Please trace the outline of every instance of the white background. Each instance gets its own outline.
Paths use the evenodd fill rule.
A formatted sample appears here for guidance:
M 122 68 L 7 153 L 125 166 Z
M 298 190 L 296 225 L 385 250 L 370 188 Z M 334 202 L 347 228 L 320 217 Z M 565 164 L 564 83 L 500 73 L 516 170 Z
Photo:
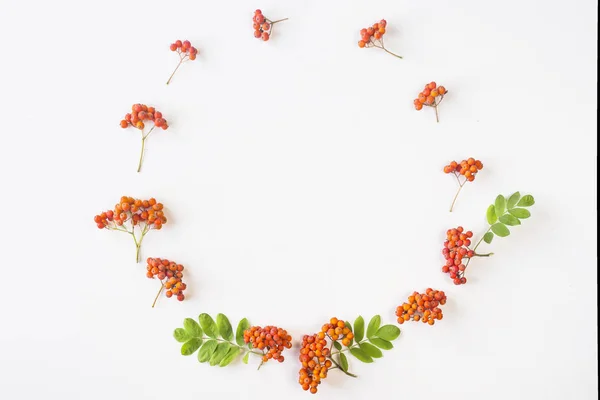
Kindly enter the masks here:
M 288 329 L 296 339 L 316 331 L 331 316 L 347 319 L 379 313 L 387 323 L 395 321 L 394 310 L 413 291 L 433 287 L 445 290 L 449 297 L 441 324 L 405 324 L 395 348 L 370 366 L 351 359 L 355 380 L 332 372 L 319 389 L 322 399 L 407 398 L 441 396 L 446 399 L 597 399 L 596 130 L 597 1 L 443 0 L 329 1 L 148 1 L 142 2 L 2 1 L 0 10 L 1 72 L 1 254 L 2 258 L 0 392 L 6 399 L 165 399 L 169 398 L 300 399 L 309 397 L 297 383 L 297 347 L 287 352 L 285 364 L 270 363 L 256 373 L 256 364 L 213 368 L 181 355 L 171 333 L 187 316 L 223 312 L 236 322 L 243 317 L 258 325 L 276 324 Z M 134 264 L 134 244 L 125 234 L 97 230 L 92 216 L 113 206 L 122 194 L 164 202 L 169 222 L 162 231 L 147 235 L 142 256 L 167 257 L 187 266 L 188 299 L 182 303 L 162 297 L 155 309 L 149 308 L 159 283 L 145 278 L 144 264 Z M 535 195 L 534 215 L 508 237 L 485 247 L 497 255 L 471 263 L 466 286 L 455 287 L 440 270 L 443 261 L 440 252 L 445 230 L 460 224 L 478 234 L 486 229 L 485 210 L 499 192 L 508 195 L 517 190 Z M 135 173 L 140 136 L 117 125 L 136 101 L 156 106 L 170 122 L 171 129 L 151 135 L 142 174 Z M 447 213 L 457 183 L 441 169 L 448 161 L 471 156 L 481 159 L 485 166 L 475 182 L 466 186 L 453 213 Z M 388 20 L 387 46 L 405 57 L 402 61 L 375 49 L 358 49 L 359 30 L 383 18 Z M 412 103 L 424 84 L 434 79 L 451 91 L 440 108 L 441 122 L 436 125 L 433 110 L 415 112 Z M 183 66 L 169 86 L 164 85 L 177 60 L 167 47 L 176 39 L 188 39 L 201 50 L 198 59 Z M 268 44 L 253 38 L 251 17 L 258 6 L 271 19 L 287 17 Z

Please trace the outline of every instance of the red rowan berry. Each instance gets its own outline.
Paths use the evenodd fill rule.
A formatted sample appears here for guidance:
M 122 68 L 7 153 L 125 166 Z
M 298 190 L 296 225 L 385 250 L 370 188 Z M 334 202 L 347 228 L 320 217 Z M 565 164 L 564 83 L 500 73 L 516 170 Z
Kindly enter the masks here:
M 459 227 L 447 230 L 446 237 L 442 251 L 442 254 L 446 261 L 442 268 L 442 273 L 449 273 L 451 278 L 456 285 L 458 285 L 466 283 L 466 279 L 464 276 L 467 266 L 470 260 L 475 254 L 473 250 L 469 249 L 471 243 L 470 239 L 473 235 L 471 231 L 464 231 L 463 227 Z M 435 298 L 436 301 L 441 299 Z
M 285 358 L 281 355 L 283 351 L 292 347 L 292 338 L 286 330 L 273 326 L 267 326 L 263 328 L 259 326 L 254 326 L 244 331 L 244 343 L 251 343 L 253 348 L 261 350 L 263 353 L 262 361 L 261 365 L 271 359 L 277 360 L 279 362 L 283 362 Z
M 459 187 L 457 192 L 454 198 L 451 206 L 449 211 L 452 211 L 457 198 L 462 188 L 467 181 L 471 182 L 475 180 L 476 175 L 483 167 L 482 162 L 473 158 L 469 158 L 468 160 L 462 160 L 459 164 L 455 161 L 451 162 L 443 168 L 444 173 L 453 173 L 458 181 Z M 462 175 L 464 178 L 461 182 L 460 176 Z
M 381 49 L 390 54 L 398 58 L 402 58 L 402 57 L 389 51 L 384 45 L 383 38 L 386 32 L 387 22 L 383 19 L 379 22 L 374 24 L 370 27 L 361 29 L 359 32 L 361 40 L 358 42 L 359 48 L 377 48 Z
M 174 44 L 171 44 L 170 49 L 177 52 L 180 58 L 179 62 L 167 82 L 167 86 L 171 81 L 176 72 L 183 62 L 190 60 L 195 60 L 198 52 L 196 48 L 192 47 L 190 41 L 186 40 L 182 42 L 181 40 L 177 40 Z
M 415 291 L 412 295 L 408 297 L 408 301 L 402 305 L 397 307 L 396 312 L 398 319 L 398 323 L 401 324 L 411 319 L 416 322 L 419 321 L 433 325 L 436 319 L 441 320 L 443 316 L 442 311 L 438 306 L 446 304 L 446 297 L 444 292 L 428 288 L 425 293 L 419 293 Z M 411 307 L 421 302 L 423 305 L 417 307 L 416 312 L 410 313 L 410 311 L 415 310 Z
M 424 86 L 423 91 L 419 94 L 418 98 L 420 103 L 425 106 L 435 107 L 436 117 L 436 121 L 439 122 L 438 106 L 442 101 L 444 96 L 447 92 L 443 86 L 437 87 L 437 85 L 434 81 Z M 424 107 L 418 107 L 415 105 L 416 110 L 420 110 Z
M 256 10 L 252 19 L 253 23 L 254 35 L 256 38 L 260 38 L 264 41 L 268 41 L 272 35 L 272 32 L 274 24 L 287 20 L 287 18 L 282 19 L 274 21 L 269 20 L 264 16 L 260 10 Z

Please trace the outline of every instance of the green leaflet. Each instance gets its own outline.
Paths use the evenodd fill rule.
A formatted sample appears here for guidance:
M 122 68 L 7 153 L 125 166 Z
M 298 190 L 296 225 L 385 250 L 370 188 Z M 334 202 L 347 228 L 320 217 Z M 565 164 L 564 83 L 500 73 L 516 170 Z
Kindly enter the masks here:
M 499 218 L 499 222 L 509 226 L 513 226 L 520 225 L 521 223 L 518 218 L 508 213 L 503 215 Z
M 500 237 L 505 237 L 509 235 L 510 233 L 509 229 L 503 224 L 501 223 L 497 223 L 493 225 L 492 224 L 491 229 L 493 233 Z
M 533 196 L 529 195 L 526 195 L 522 197 L 517 204 L 518 207 L 529 207 L 535 204 L 535 201 Z
M 368 355 L 362 350 L 359 348 L 354 347 L 356 348 L 352 348 L 349 350 L 352 355 L 359 360 L 365 363 L 372 363 L 373 361 L 372 357 Z
M 492 232 L 488 232 L 484 235 L 483 240 L 488 244 L 490 244 L 492 241 L 494 237 L 494 233 Z
M 206 314 L 207 313 L 203 313 L 199 315 L 199 319 L 200 325 L 206 335 L 212 338 L 216 338 L 217 336 L 217 328 L 216 324 L 210 315 Z
M 400 329 L 394 325 L 385 325 L 379 329 L 376 333 L 376 336 L 380 338 L 388 341 L 392 341 L 396 339 L 400 334 Z
M 354 339 L 358 342 L 360 342 L 364 337 L 364 320 L 362 316 L 358 316 L 360 317 L 357 317 L 354 323 L 354 331 L 353 329 Z
M 183 324 L 184 328 L 190 337 L 202 337 L 203 332 L 200 326 L 194 319 L 190 318 L 185 318 Z
M 209 362 L 210 366 L 214 366 L 219 364 L 222 361 L 229 351 L 231 347 L 229 343 L 225 342 L 221 342 L 216 346 L 215 350 L 211 356 L 209 360 Z
M 250 352 L 247 352 L 244 356 L 242 360 L 242 361 L 244 364 L 248 364 L 248 363 Z
M 487 210 L 486 214 L 487 222 L 491 225 L 492 225 L 497 222 L 497 216 L 495 211 L 495 207 L 494 205 L 490 205 Z
M 341 353 L 339 355 L 339 363 L 341 367 L 341 369 L 345 372 L 347 372 L 349 367 L 347 358 L 345 354 Z
M 220 367 L 224 367 L 228 365 L 238 356 L 240 352 L 240 348 L 235 346 L 230 346 L 229 352 L 224 357 L 219 364 Z
M 181 328 L 178 328 L 174 330 L 173 335 L 176 341 L 181 342 L 181 343 L 185 342 L 191 338 L 189 334 L 187 333 L 185 329 Z
M 509 213 L 515 217 L 521 219 L 525 219 L 530 217 L 532 215 L 531 214 L 528 209 L 522 208 L 515 208 L 510 210 L 509 209 Z
M 183 344 L 181 348 L 181 354 L 185 356 L 188 356 L 194 353 L 202 344 L 202 339 L 200 338 L 191 338 L 191 339 L 184 343 Z
M 502 195 L 498 195 L 496 199 L 494 204 L 495 206 L 495 212 L 498 217 L 502 216 L 506 210 L 506 200 L 504 196 Z
M 337 341 L 335 341 L 334 340 L 333 345 L 338 351 L 341 351 L 342 349 L 342 344 Z
M 198 353 L 198 361 L 202 363 L 209 361 L 218 344 L 216 340 L 209 340 L 204 343 L 204 344 L 200 349 Z
M 369 343 L 364 342 L 366 343 L 363 343 L 359 344 L 360 349 L 364 351 L 364 353 L 373 358 L 379 358 L 383 357 L 383 354 L 380 349 Z
M 392 343 L 389 341 L 379 338 L 375 338 L 375 337 L 371 339 L 370 338 L 370 342 L 381 349 L 386 350 L 390 350 L 394 347 Z
M 367 328 L 367 338 L 369 338 L 373 337 L 379 328 L 381 323 L 381 318 L 379 315 L 375 315 L 370 321 Z
M 245 345 L 244 338 L 244 332 L 248 329 L 250 328 L 250 324 L 246 318 L 243 318 L 243 319 L 239 321 L 236 331 L 236 342 L 239 346 L 243 347 Z
M 520 194 L 518 191 L 509 197 L 509 198 L 507 202 L 507 209 L 510 210 L 515 207 L 520 198 Z
M 233 332 L 231 324 L 228 318 L 223 314 L 219 313 L 216 318 L 216 322 L 217 330 L 221 337 L 226 340 L 229 341 L 233 340 Z

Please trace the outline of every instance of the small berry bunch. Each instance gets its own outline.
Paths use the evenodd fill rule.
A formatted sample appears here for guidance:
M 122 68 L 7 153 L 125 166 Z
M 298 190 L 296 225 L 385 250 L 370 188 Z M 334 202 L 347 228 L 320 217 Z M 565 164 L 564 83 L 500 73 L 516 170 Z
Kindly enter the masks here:
M 157 300 L 164 288 L 168 289 L 165 294 L 167 298 L 171 298 L 174 294 L 178 300 L 182 302 L 185 298 L 183 291 L 187 288 L 186 284 L 182 282 L 184 267 L 180 264 L 165 259 L 155 258 L 147 258 L 147 271 L 146 276 L 151 279 L 158 278 L 161 282 L 161 286 L 152 305 L 153 309 Z
M 451 173 L 455 175 L 459 185 L 459 188 L 454 198 L 450 208 L 450 212 L 452 212 L 455 203 L 460 192 L 462 188 L 466 182 L 471 182 L 475 180 L 475 175 L 484 168 L 482 162 L 473 158 L 469 158 L 466 160 L 462 160 L 459 165 L 456 161 L 452 161 L 447 165 L 443 169 L 444 173 L 449 174 Z M 460 176 L 462 175 L 464 178 L 461 182 Z
M 319 332 L 318 334 L 312 335 L 306 335 L 303 337 L 302 346 L 299 359 L 303 367 L 299 370 L 299 383 L 305 391 L 310 390 L 311 394 L 316 394 L 318 390 L 317 388 L 321 381 L 327 377 L 328 371 L 333 365 L 332 360 L 328 358 L 332 351 L 327 346 L 326 336 L 324 332 Z
M 143 239 L 150 230 L 160 230 L 167 221 L 163 211 L 163 204 L 158 202 L 153 198 L 146 200 L 135 199 L 124 195 L 115 206 L 113 210 L 109 210 L 93 217 L 98 229 L 106 229 L 128 233 L 132 236 L 136 246 L 136 262 L 140 262 L 140 250 Z M 140 234 L 135 234 L 137 229 Z
M 141 152 L 137 172 L 140 172 L 143 160 L 145 148 L 145 141 L 155 128 L 161 128 L 165 131 L 169 127 L 166 119 L 164 119 L 162 113 L 153 107 L 150 107 L 143 104 L 134 104 L 132 107 L 132 112 L 126 114 L 123 120 L 121 120 L 120 125 L 123 128 L 133 127 L 140 130 L 142 141 Z M 152 126 L 147 133 L 143 133 L 147 123 L 152 123 Z
M 282 353 L 284 349 L 288 349 L 292 347 L 292 337 L 284 330 L 275 326 L 268 326 L 264 327 L 254 326 L 244 331 L 244 341 L 246 344 L 251 343 L 252 347 L 263 352 L 262 360 L 260 366 L 272 359 L 282 362 L 284 361 L 284 357 Z
M 260 39 L 261 37 L 263 41 L 268 41 L 272 35 L 273 25 L 280 22 L 287 20 L 288 18 L 272 21 L 268 19 L 263 15 L 261 10 L 257 9 L 254 13 L 253 19 L 254 37 Z
M 397 320 L 399 324 L 403 324 L 406 321 L 412 320 L 416 322 L 421 321 L 430 325 L 434 325 L 436 319 L 440 321 L 443 317 L 442 311 L 438 306 L 446 304 L 446 296 L 444 292 L 428 288 L 425 293 L 421 294 L 415 291 L 412 295 L 408 297 L 408 301 L 397 307 L 396 312 Z
M 475 254 L 475 252 L 469 248 L 473 235 L 472 231 L 467 231 L 465 232 L 463 227 L 459 225 L 459 227 L 448 230 L 442 253 L 446 261 L 445 265 L 442 268 L 442 272 L 450 274 L 450 277 L 456 285 L 465 284 L 467 280 L 464 276 L 464 272 L 468 263 L 463 262 L 464 258 L 471 259 Z
M 198 51 L 195 47 L 191 46 L 191 42 L 187 40 L 181 41 L 182 40 L 177 40 L 170 45 L 170 50 L 178 53 L 180 59 L 175 69 L 169 78 L 166 84 L 168 85 L 171 81 L 173 77 L 182 63 L 188 60 L 192 61 L 196 59 Z
M 361 48 L 377 48 L 381 49 L 390 54 L 398 58 L 402 59 L 402 57 L 388 50 L 384 45 L 383 37 L 386 32 L 387 21 L 383 19 L 379 22 L 374 24 L 370 27 L 361 29 L 360 32 L 361 39 L 359 40 L 358 45 Z
M 414 100 L 415 109 L 419 111 L 423 109 L 423 106 L 427 106 L 432 107 L 435 109 L 436 120 L 439 124 L 439 119 L 438 106 L 442 101 L 447 91 L 444 86 L 437 86 L 436 82 L 432 82 L 425 85 L 424 89 L 420 94 L 419 92 L 418 98 Z

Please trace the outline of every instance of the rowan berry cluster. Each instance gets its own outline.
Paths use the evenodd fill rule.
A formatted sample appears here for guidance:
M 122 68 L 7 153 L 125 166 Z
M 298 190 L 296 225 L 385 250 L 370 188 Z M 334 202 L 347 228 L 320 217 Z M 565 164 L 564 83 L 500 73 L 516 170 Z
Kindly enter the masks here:
M 403 58 L 396 54 L 391 52 L 385 48 L 383 39 L 386 29 L 387 23 L 385 19 L 382 20 L 368 28 L 364 28 L 360 30 L 360 34 L 361 38 L 358 43 L 359 48 L 377 48 L 381 49 L 394 56 L 399 58 Z
M 446 304 L 446 296 L 444 292 L 428 288 L 425 293 L 421 294 L 415 291 L 412 295 L 408 297 L 408 301 L 397 307 L 396 312 L 398 324 L 402 324 L 406 321 L 412 320 L 416 322 L 421 321 L 430 325 L 434 325 L 436 319 L 440 321 L 443 317 L 442 311 L 438 306 Z
M 254 37 L 261 39 L 264 41 L 268 41 L 272 35 L 273 25 L 280 22 L 287 20 L 287 18 L 281 19 L 276 21 L 272 21 L 268 19 L 263 15 L 261 9 L 255 10 L 253 18 L 252 17 L 254 32 Z
M 450 274 L 450 277 L 456 285 L 465 284 L 467 281 L 464 275 L 469 259 L 475 255 L 475 252 L 469 248 L 473 234 L 470 230 L 465 232 L 463 227 L 459 225 L 459 227 L 448 230 L 442 253 L 446 261 L 445 265 L 442 268 L 442 272 Z M 466 258 L 467 262 L 462 261 Z
M 423 109 L 423 105 L 424 106 L 434 107 L 436 115 L 436 121 L 439 122 L 438 106 L 442 101 L 447 91 L 444 86 L 437 86 L 436 82 L 431 82 L 425 85 L 424 89 L 418 96 L 414 101 L 415 109 L 419 111 Z
M 132 107 L 132 112 L 126 114 L 123 120 L 121 120 L 120 125 L 123 128 L 134 127 L 140 130 L 142 141 L 142 147 L 137 172 L 140 172 L 143 160 L 145 145 L 145 141 L 155 128 L 161 128 L 165 131 L 169 127 L 166 119 L 164 119 L 162 113 L 153 107 L 150 107 L 143 104 L 134 104 Z M 152 126 L 148 132 L 144 133 L 147 123 L 152 123 Z
M 451 206 L 449 211 L 452 211 L 456 200 L 462 188 L 466 182 L 471 182 L 475 180 L 475 177 L 478 172 L 483 169 L 483 165 L 481 161 L 473 158 L 468 158 L 467 160 L 463 160 L 459 163 L 452 161 L 444 167 L 443 171 L 447 174 L 453 173 L 456 178 L 459 184 L 459 188 L 454 198 Z M 462 175 L 464 178 L 461 182 L 460 176 Z
M 265 326 L 264 328 L 259 326 L 254 326 L 244 331 L 244 343 L 251 343 L 253 348 L 263 351 L 263 353 L 261 365 L 272 359 L 282 362 L 284 361 L 283 351 L 292 347 L 292 338 L 287 331 L 275 326 Z
M 143 238 L 152 229 L 160 230 L 167 221 L 163 209 L 163 204 L 158 202 L 153 198 L 146 200 L 135 199 L 124 195 L 115 206 L 113 210 L 108 210 L 97 215 L 93 218 L 99 229 L 106 229 L 120 231 L 132 235 L 136 246 L 136 262 L 139 262 L 139 253 Z M 140 232 L 139 238 L 135 236 L 136 227 Z
M 339 340 L 345 346 L 349 346 L 354 335 L 350 329 L 346 326 L 345 322 L 334 317 L 330 319 L 329 323 L 324 324 L 320 332 L 313 335 L 305 335 L 303 338 L 299 359 L 303 367 L 299 370 L 299 383 L 305 391 L 309 391 L 314 394 L 317 393 L 317 388 L 321 381 L 327 377 L 328 371 L 332 366 L 333 362 L 331 358 L 331 350 L 328 346 L 327 338 L 332 342 Z
M 161 282 L 161 287 L 156 297 L 152 306 L 153 308 L 163 288 L 168 290 L 165 293 L 166 297 L 170 298 L 175 295 L 178 301 L 183 301 L 185 298 L 183 292 L 187 287 L 185 283 L 182 282 L 184 266 L 182 265 L 166 259 L 154 258 L 147 258 L 147 271 L 146 276 L 151 279 L 158 278 Z
M 195 47 L 191 46 L 191 42 L 187 40 L 181 41 L 182 40 L 177 40 L 170 45 L 170 50 L 178 53 L 180 60 L 178 64 L 173 72 L 167 81 L 167 85 L 170 83 L 174 75 L 183 62 L 190 60 L 195 60 L 199 51 Z

